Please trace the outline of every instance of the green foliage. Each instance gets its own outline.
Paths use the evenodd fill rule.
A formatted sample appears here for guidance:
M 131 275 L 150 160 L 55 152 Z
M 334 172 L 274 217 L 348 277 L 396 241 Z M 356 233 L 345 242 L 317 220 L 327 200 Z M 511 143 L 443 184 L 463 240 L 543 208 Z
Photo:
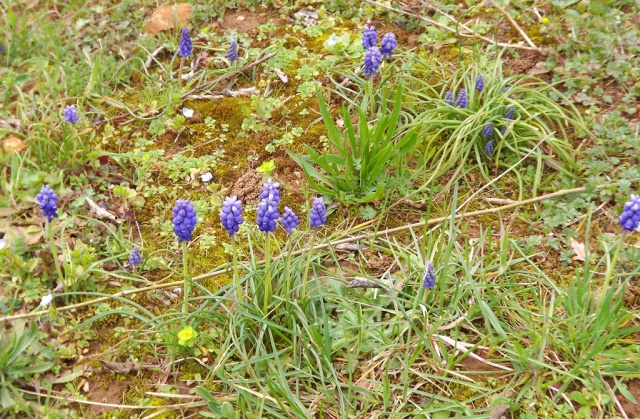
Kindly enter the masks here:
M 16 322 L 12 330 L 0 334 L 0 405 L 5 413 L 18 404 L 18 411 L 26 408 L 24 396 L 19 390 L 22 386 L 18 383 L 32 379 L 34 375 L 48 371 L 54 364 L 49 360 L 44 360 L 40 358 L 38 351 L 34 350 L 38 333 L 38 329 L 35 322 L 30 322 L 27 328 L 24 322 Z
M 289 154 L 302 168 L 309 183 L 315 190 L 327 196 L 333 197 L 343 203 L 365 203 L 381 198 L 385 192 L 385 187 L 389 185 L 387 179 L 392 176 L 389 171 L 403 164 L 405 155 L 414 149 L 417 139 L 418 127 L 406 130 L 398 125 L 402 99 L 402 88 L 398 87 L 391 112 L 378 118 L 371 127 L 363 110 L 358 108 L 357 133 L 348 110 L 345 106 L 341 113 L 346 128 L 342 133 L 335 124 L 319 90 L 317 95 L 321 113 L 326 126 L 331 147 L 336 153 L 319 152 L 307 145 L 308 156 Z M 319 166 L 322 171 L 315 170 L 314 164 Z M 386 109 L 385 103 L 381 109 Z

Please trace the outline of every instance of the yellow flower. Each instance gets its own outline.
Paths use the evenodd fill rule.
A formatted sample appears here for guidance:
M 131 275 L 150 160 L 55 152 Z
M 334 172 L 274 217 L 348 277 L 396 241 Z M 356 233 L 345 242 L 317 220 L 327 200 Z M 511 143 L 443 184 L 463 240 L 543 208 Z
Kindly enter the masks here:
M 550 21 L 549 20 L 547 17 L 543 17 L 541 21 L 543 25 L 544 24 L 546 24 Z
M 194 341 L 198 334 L 191 326 L 185 326 L 178 334 L 179 341 L 179 345 L 184 346 L 193 346 Z

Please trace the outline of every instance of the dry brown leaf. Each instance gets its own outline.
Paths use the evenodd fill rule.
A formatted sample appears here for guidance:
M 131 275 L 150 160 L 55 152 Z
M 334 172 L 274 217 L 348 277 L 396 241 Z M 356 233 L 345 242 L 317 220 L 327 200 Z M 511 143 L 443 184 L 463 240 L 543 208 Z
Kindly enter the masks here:
M 573 260 L 584 261 L 585 261 L 585 244 L 579 242 L 572 237 L 570 237 L 570 241 L 571 247 L 575 253 Z
M 15 241 L 19 238 L 23 239 L 25 244 L 29 246 L 39 242 L 43 236 L 43 232 L 41 228 L 35 225 L 32 225 L 27 227 L 17 226 L 11 226 L 7 228 L 0 228 L 0 232 L 5 232 L 4 239 L 8 246 L 12 246 Z
M 25 150 L 26 146 L 24 141 L 18 137 L 14 136 L 10 136 L 4 140 L 2 145 L 4 150 L 10 153 L 15 152 L 20 153 Z
M 158 8 L 144 24 L 143 31 L 153 36 L 157 35 L 160 31 L 168 29 L 174 28 L 174 22 L 178 22 L 181 27 L 186 27 L 188 23 L 192 8 L 190 4 L 186 3 L 181 3 L 174 5 L 165 5 Z

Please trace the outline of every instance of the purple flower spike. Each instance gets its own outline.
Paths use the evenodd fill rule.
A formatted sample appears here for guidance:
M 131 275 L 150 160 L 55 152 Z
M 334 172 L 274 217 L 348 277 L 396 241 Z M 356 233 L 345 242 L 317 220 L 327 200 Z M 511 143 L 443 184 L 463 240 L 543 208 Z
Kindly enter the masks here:
M 142 258 L 141 254 L 139 250 L 138 246 L 134 246 L 131 251 L 128 259 L 129 265 L 135 266 L 136 265 L 140 265 Z
M 362 38 L 362 44 L 365 50 L 369 50 L 370 48 L 375 46 L 377 41 L 377 34 L 374 25 L 365 25 L 364 32 Z
M 493 133 L 493 125 L 490 123 L 489 123 L 485 125 L 482 131 L 484 137 L 486 138 L 490 137 Z
M 394 49 L 397 48 L 397 41 L 393 33 L 387 33 L 383 38 L 380 45 L 381 46 L 380 51 L 383 57 L 390 58 Z
M 486 145 L 484 150 L 488 155 L 492 155 L 492 154 L 494 150 L 494 145 L 492 140 L 488 141 Z
M 74 123 L 78 121 L 79 119 L 75 105 L 68 105 L 70 106 L 66 106 L 63 112 L 64 116 L 64 120 L 65 122 Z
M 178 199 L 176 205 L 173 209 L 173 229 L 178 238 L 178 243 L 191 240 L 193 231 L 195 228 L 197 222 L 196 213 L 192 203 L 187 199 Z
M 454 106 L 454 100 L 452 91 L 447 91 L 445 95 L 445 103 L 450 106 Z
M 511 107 L 513 108 L 509 108 L 505 114 L 505 118 L 509 121 L 513 120 L 515 117 L 515 108 Z
M 484 81 L 483 76 L 479 75 L 476 78 L 475 89 L 481 92 L 484 90 L 485 85 Z
M 237 61 L 238 59 L 238 47 L 237 42 L 236 40 L 232 40 L 229 47 L 227 51 L 227 59 L 232 62 Z
M 274 201 L 267 199 L 263 199 L 259 204 L 257 210 L 257 222 L 259 230 L 265 232 L 271 232 L 275 231 L 276 225 L 276 221 L 279 217 L 277 205 Z
M 508 127 L 504 126 L 502 128 L 501 126 L 500 132 L 502 136 L 504 136 L 507 128 Z
M 455 105 L 460 107 L 463 108 L 467 108 L 468 106 L 468 102 L 466 89 L 462 88 L 459 93 L 456 100 Z
M 284 206 L 284 212 L 282 216 L 281 223 L 287 233 L 290 234 L 292 229 L 296 228 L 299 224 L 299 220 L 297 216 L 291 208 Z
M 242 208 L 242 202 L 235 196 L 227 197 L 223 203 L 220 213 L 220 219 L 223 226 L 230 236 L 232 236 L 239 231 L 239 227 L 244 221 L 241 215 L 243 211 Z
M 636 195 L 632 194 L 630 201 L 626 202 L 623 208 L 623 212 L 620 216 L 619 222 L 623 229 L 627 231 L 632 232 L 637 230 L 640 223 L 640 195 Z
M 435 271 L 433 266 L 431 262 L 428 262 L 423 273 L 422 277 L 423 281 L 422 286 L 425 287 L 433 288 L 435 284 Z
M 371 77 L 376 74 L 380 64 L 382 57 L 380 50 L 375 46 L 368 49 L 365 54 L 364 63 L 364 73 L 365 77 Z
M 36 195 L 36 198 L 39 203 L 39 207 L 43 210 L 43 215 L 47 217 L 48 222 L 50 223 L 54 217 L 58 218 L 56 200 L 57 202 L 57 196 L 53 190 L 52 191 L 49 185 L 44 185 L 41 189 L 40 193 Z
M 280 201 L 280 193 L 279 189 L 280 185 L 278 182 L 275 182 L 269 177 L 262 187 L 262 191 L 258 198 L 261 200 L 267 199 L 274 200 L 278 205 Z
M 310 223 L 311 227 L 318 227 L 322 225 L 326 222 L 326 209 L 325 204 L 322 197 L 317 197 L 319 198 L 315 198 L 310 211 Z
M 189 32 L 187 28 L 182 28 L 181 34 L 178 46 L 178 53 L 184 58 L 192 54 L 192 41 Z

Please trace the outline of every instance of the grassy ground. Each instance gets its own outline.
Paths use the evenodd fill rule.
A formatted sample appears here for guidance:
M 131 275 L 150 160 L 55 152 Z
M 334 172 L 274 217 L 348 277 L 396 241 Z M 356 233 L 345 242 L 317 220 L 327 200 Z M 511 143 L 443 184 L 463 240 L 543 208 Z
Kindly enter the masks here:
M 636 1 L 523 1 L 374 3 L 326 2 L 202 2 L 166 9 L 167 23 L 148 29 L 157 2 L 128 0 L 32 2 L 1 0 L 0 101 L 1 169 L 0 240 L 0 416 L 25 417 L 426 418 L 640 418 L 640 316 L 640 235 L 623 230 L 617 221 L 625 202 L 640 189 L 640 9 Z M 260 231 L 255 221 L 261 187 L 268 176 L 280 182 L 280 214 L 286 205 L 298 214 L 300 225 L 289 234 L 280 226 L 271 234 Z M 394 33 L 399 46 L 370 79 L 362 74 L 362 33 L 367 22 L 376 26 L 378 44 L 386 33 Z M 179 244 L 172 226 L 172 208 L 178 199 L 190 199 L 198 215 L 192 239 Z M 219 221 L 222 201 L 232 194 L 242 199 L 244 222 L 232 239 Z M 35 198 L 45 184 L 57 194 L 58 215 L 48 222 Z M 322 196 L 327 208 L 327 224 L 311 228 L 308 217 L 315 196 Z M 177 53 L 181 27 L 190 29 L 194 52 L 183 61 Z M 445 97 L 450 90 L 455 100 L 465 87 L 469 106 L 450 106 Z M 238 40 L 239 60 L 230 63 L 226 54 L 231 39 Z M 74 104 L 79 120 L 66 123 L 63 110 Z M 140 248 L 141 265 L 128 263 L 133 246 Z M 422 286 L 431 265 L 434 286 Z M 477 76 L 483 76 L 484 88 L 476 89 Z

